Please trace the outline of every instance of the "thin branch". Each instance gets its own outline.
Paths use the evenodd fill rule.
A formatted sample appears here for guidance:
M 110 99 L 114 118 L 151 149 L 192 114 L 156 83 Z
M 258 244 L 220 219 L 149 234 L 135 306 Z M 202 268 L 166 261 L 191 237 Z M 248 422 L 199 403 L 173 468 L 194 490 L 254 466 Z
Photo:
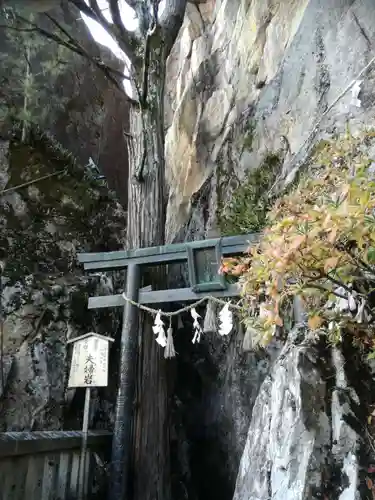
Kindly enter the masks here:
M 347 247 L 343 245 L 343 248 L 338 248 L 339 250 L 343 250 L 352 258 L 356 265 L 362 266 L 365 270 L 369 272 L 373 275 L 374 273 L 374 268 L 373 268 L 365 262 L 359 257 L 354 254 L 352 250 Z
M 85 57 L 90 58 L 95 61 L 100 62 L 100 64 L 105 64 L 102 61 L 92 56 L 90 56 L 77 40 L 75 40 L 63 26 L 56 20 L 51 16 L 49 14 L 45 14 L 46 17 L 65 35 L 68 39 L 70 43 L 75 45 L 82 53 Z M 125 75 L 120 71 L 107 65 L 105 65 L 108 70 L 109 71 L 120 78 L 127 78 L 127 75 Z
M 127 95 L 123 87 L 111 73 L 113 69 L 104 64 L 100 59 L 92 56 L 78 44 L 78 42 L 69 36 L 71 41 L 67 41 L 60 37 L 42 28 L 21 16 L 17 15 L 17 18 L 23 22 L 30 25 L 40 34 L 46 38 L 51 40 L 65 47 L 92 62 L 97 68 L 101 70 L 110 81 L 115 85 L 131 104 L 138 105 L 138 102 Z M 121 73 L 121 78 L 127 78 L 126 76 Z M 63 29 L 59 24 L 59 28 L 63 30 Z
M 32 71 L 32 67 L 31 62 L 29 56 L 27 52 L 27 47 L 25 47 L 24 57 L 28 68 L 29 68 L 30 71 Z
M 58 36 L 40 27 L 32 22 L 21 16 L 17 15 L 17 19 L 34 27 L 34 30 L 48 39 L 52 40 L 59 44 L 64 46 L 70 50 L 82 56 L 86 56 L 86 54 L 80 50 L 81 49 L 74 44 L 73 46 L 71 43 L 64 40 Z M 7 29 L 11 27 L 3 26 Z
M 118 44 L 120 48 L 130 60 L 134 63 L 136 59 L 136 51 L 135 53 L 136 40 L 133 35 L 124 28 L 120 19 L 120 25 L 112 24 L 105 19 L 99 6 L 97 0 L 90 0 L 90 7 L 88 7 L 84 0 L 71 0 L 72 2 L 77 8 L 97 22 L 111 35 Z
M 101 10 L 97 1 L 98 0 L 89 0 L 89 3 L 91 8 L 97 17 L 97 21 L 104 27 L 107 29 L 108 29 L 109 22 L 107 21 L 102 13 L 102 10 Z
M 343 299 L 347 299 L 348 298 L 339 293 L 334 290 L 328 289 L 321 285 L 319 285 L 314 282 L 307 282 L 306 285 L 312 288 L 331 294 L 331 293 L 336 296 Z
M 38 29 L 34 28 L 19 28 L 11 26 L 5 25 L 0 25 L 0 29 L 5 29 L 20 32 L 30 33 L 34 32 L 34 33 L 39 31 Z
M 96 21 L 97 21 L 97 17 L 95 13 L 90 6 L 88 6 L 84 0 L 70 0 L 71 3 L 76 6 L 79 10 L 92 19 Z
M 353 290 L 342 282 L 338 280 L 327 274 L 326 273 L 323 277 L 340 287 L 344 288 L 349 294 L 351 294 Z
M 127 35 L 126 34 L 124 26 L 122 22 L 120 11 L 118 3 L 118 0 L 109 0 L 109 7 L 111 15 L 113 22 L 118 28 L 122 38 L 123 38 Z
M 68 170 L 65 169 L 58 171 L 44 176 L 24 183 L 19 185 L 8 188 L 1 191 L 0 192 L 0 196 L 7 194 L 13 191 L 36 183 L 55 176 L 62 174 L 66 174 Z
M 127 40 L 128 34 L 125 30 L 124 26 L 121 19 L 120 12 L 118 6 L 118 0 L 113 0 L 109 3 L 110 11 L 113 22 L 108 22 L 102 13 L 97 0 L 90 0 L 90 5 L 97 17 L 97 22 L 116 40 L 120 47 L 129 58 L 130 60 L 134 60 L 134 52 Z

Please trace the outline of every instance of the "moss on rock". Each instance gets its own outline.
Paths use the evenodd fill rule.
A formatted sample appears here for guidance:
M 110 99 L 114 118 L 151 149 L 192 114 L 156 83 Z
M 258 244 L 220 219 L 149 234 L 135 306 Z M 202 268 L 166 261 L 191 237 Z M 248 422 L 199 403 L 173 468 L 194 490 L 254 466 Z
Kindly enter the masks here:
M 46 275 L 59 275 L 73 272 L 76 266 L 76 253 L 84 250 L 97 251 L 115 250 L 122 247 L 123 240 L 119 235 L 124 234 L 125 214 L 109 190 L 105 182 L 92 176 L 88 170 L 78 165 L 69 153 L 65 151 L 51 138 L 35 130 L 30 132 L 27 143 L 22 143 L 16 133 L 10 143 L 7 188 L 15 187 L 52 174 L 56 174 L 38 182 L 18 188 L 5 194 L 0 201 L 0 216 L 5 220 L 6 226 L 1 235 L 0 257 L 6 264 L 4 274 L 13 282 L 24 279 L 30 273 L 39 281 Z
M 280 157 L 276 154 L 269 154 L 264 159 L 261 166 L 255 170 L 249 172 L 243 183 L 239 183 L 228 201 L 219 203 L 218 212 L 218 221 L 220 230 L 222 235 L 229 235 L 244 234 L 261 230 L 265 224 L 268 210 L 272 201 L 269 195 L 269 191 L 275 181 L 280 165 Z

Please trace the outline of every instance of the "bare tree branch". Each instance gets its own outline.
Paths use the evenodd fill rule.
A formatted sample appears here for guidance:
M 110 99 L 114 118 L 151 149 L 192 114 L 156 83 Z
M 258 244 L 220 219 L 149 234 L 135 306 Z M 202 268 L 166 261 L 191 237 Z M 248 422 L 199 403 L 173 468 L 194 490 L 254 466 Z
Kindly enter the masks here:
M 102 13 L 102 10 L 101 10 L 97 1 L 98 0 L 89 0 L 89 3 L 91 8 L 95 14 L 97 18 L 97 21 L 105 27 L 106 27 L 106 29 L 109 24 Z
M 136 59 L 136 48 L 139 42 L 135 36 L 135 35 L 126 30 L 125 29 L 121 21 L 121 17 L 119 15 L 119 24 L 116 22 L 113 24 L 107 21 L 102 13 L 97 0 L 89 0 L 90 6 L 87 5 L 84 0 L 71 0 L 69 1 L 82 12 L 100 24 L 114 39 L 118 44 L 120 48 L 130 60 L 133 64 Z
M 46 16 L 68 37 L 68 41 L 48 31 L 25 18 L 19 15 L 16 15 L 16 19 L 28 25 L 32 26 L 33 31 L 37 32 L 46 38 L 51 40 L 65 47 L 92 62 L 96 67 L 102 71 L 105 75 L 125 96 L 130 103 L 138 105 L 138 102 L 127 95 L 123 86 L 116 78 L 114 75 L 122 79 L 127 78 L 124 74 L 114 69 L 109 67 L 99 58 L 91 56 L 76 40 L 71 37 L 58 22 L 46 14 Z M 1 25 L 2 28 L 9 29 L 9 28 L 17 31 L 19 28 Z
M 96 21 L 97 21 L 97 17 L 95 13 L 90 6 L 88 6 L 84 0 L 70 0 L 71 3 L 76 6 L 79 10 L 92 19 Z
M 85 50 L 79 43 L 79 42 L 72 37 L 68 32 L 58 21 L 48 14 L 45 14 L 46 17 L 65 35 L 72 44 L 73 45 L 77 46 L 82 53 L 83 54 L 87 54 L 86 57 L 90 58 L 90 56 Z M 105 65 L 107 70 L 114 75 L 122 79 L 124 78 L 129 80 L 129 76 L 124 75 L 124 73 L 118 70 L 107 65 Z M 97 58 L 93 58 L 91 59 L 95 59 Z M 100 64 L 102 63 L 101 61 Z
M 147 156 L 147 144 L 146 117 L 148 109 L 150 78 L 150 66 L 155 57 L 153 50 L 153 37 L 157 37 L 156 43 L 161 49 L 159 64 L 164 65 L 176 38 L 184 17 L 187 0 L 166 0 L 166 4 L 162 14 L 158 20 L 158 11 L 160 4 L 160 0 L 125 0 L 127 5 L 134 10 L 140 26 L 136 32 L 130 32 L 122 22 L 119 4 L 119 0 L 108 0 L 111 17 L 113 22 L 107 20 L 100 7 L 98 0 L 89 0 L 88 4 L 83 0 L 69 0 L 69 2 L 90 18 L 99 23 L 116 42 L 125 55 L 129 58 L 131 65 L 128 69 L 128 78 L 134 86 L 137 100 L 127 97 L 130 102 L 139 106 L 141 125 L 140 135 L 138 139 L 141 143 L 139 163 L 135 170 L 135 175 L 138 180 L 142 180 L 144 167 Z M 114 72 L 99 59 L 91 57 L 55 20 L 51 19 L 67 40 L 62 40 L 64 45 L 90 60 L 105 73 L 108 78 L 118 86 L 119 72 Z
M 4 25 L 0 25 L 0 29 L 5 29 L 19 32 L 30 33 L 35 33 L 39 32 L 39 30 L 35 28 L 20 28 L 12 26 Z
M 111 16 L 116 27 L 117 26 L 118 27 L 120 34 L 122 38 L 126 36 L 126 33 L 122 21 L 118 3 L 118 0 L 109 0 L 109 5 Z
M 42 177 L 37 178 L 15 186 L 10 187 L 1 191 L 0 192 L 0 196 L 2 196 L 11 192 L 19 189 L 36 183 L 45 180 L 54 176 L 57 176 L 63 174 L 67 174 L 67 170 L 65 167 L 65 169 L 48 174 Z

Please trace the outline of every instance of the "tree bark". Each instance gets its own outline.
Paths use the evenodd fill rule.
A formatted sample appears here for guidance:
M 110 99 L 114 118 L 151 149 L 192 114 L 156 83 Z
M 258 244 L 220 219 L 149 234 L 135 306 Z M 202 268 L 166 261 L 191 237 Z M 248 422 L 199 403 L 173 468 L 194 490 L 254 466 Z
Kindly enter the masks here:
M 164 244 L 166 204 L 165 186 L 163 114 L 164 76 L 166 60 L 159 56 L 150 60 L 149 77 L 148 104 L 141 114 L 134 106 L 130 112 L 130 132 L 132 136 L 129 140 L 129 158 L 130 174 L 127 233 L 128 237 L 128 248 L 138 248 Z M 155 341 L 152 329 L 153 319 L 150 315 L 140 314 L 139 329 L 139 346 L 137 364 L 137 378 L 133 425 L 133 464 L 130 472 L 132 496 L 133 500 L 167 500 L 171 499 L 170 484 L 168 410 L 167 383 L 163 351 Z M 156 287 L 161 278 L 161 272 L 144 275 L 143 285 L 151 284 Z M 142 179 L 139 183 L 134 177 L 142 167 Z
M 127 239 L 128 248 L 139 248 L 164 244 L 166 207 L 165 184 L 164 154 L 163 111 L 163 90 L 159 88 L 157 100 L 160 104 L 155 104 L 151 109 L 140 111 L 133 106 L 130 110 L 130 133 L 132 137 L 128 139 L 129 163 L 129 200 L 128 204 Z M 141 168 L 141 181 L 135 180 Z M 156 82 L 152 87 L 161 86 L 161 82 Z

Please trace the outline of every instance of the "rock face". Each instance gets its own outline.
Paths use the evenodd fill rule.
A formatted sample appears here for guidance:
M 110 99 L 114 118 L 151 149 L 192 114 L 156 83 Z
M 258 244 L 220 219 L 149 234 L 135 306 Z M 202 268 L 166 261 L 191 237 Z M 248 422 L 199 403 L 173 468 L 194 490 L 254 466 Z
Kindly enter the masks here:
M 221 186 L 225 186 L 224 197 L 230 195 L 232 187 L 241 183 L 248 171 L 261 165 L 264 156 L 278 151 L 283 161 L 283 174 L 291 173 L 314 142 L 315 137 L 309 137 L 316 123 L 328 107 L 369 62 L 375 54 L 372 42 L 375 32 L 375 10 L 372 0 L 215 0 L 208 0 L 197 5 L 188 4 L 185 22 L 170 58 L 167 92 L 166 119 L 168 126 L 166 145 L 168 176 L 170 186 L 167 229 L 169 241 L 177 237 L 181 227 L 195 221 L 198 199 L 204 199 L 199 215 L 203 226 L 210 226 L 217 207 L 217 197 L 221 195 Z M 349 91 L 333 108 L 320 125 L 318 135 L 322 136 L 344 130 L 347 120 L 352 130 L 372 125 L 375 69 L 373 65 L 361 78 L 363 82 L 359 97 L 363 106 L 359 108 L 351 104 L 352 95 Z
M 176 360 L 176 371 L 173 410 L 174 431 L 172 435 L 172 489 L 174 498 L 202 499 L 214 497 L 220 500 L 225 500 L 232 497 L 242 453 L 245 445 L 254 403 L 262 383 L 279 349 L 276 344 L 265 353 L 246 352 L 242 349 L 243 332 L 234 333 L 231 339 L 226 340 L 214 333 L 204 335 L 200 344 L 196 345 L 191 344 L 192 328 L 188 319 L 184 319 L 184 328 L 176 333 L 176 349 L 179 354 Z
M 122 132 L 128 128 L 128 108 L 122 92 L 109 83 L 105 75 L 88 60 L 53 42 L 37 34 L 21 33 L 2 29 L 0 35 L 0 80 L 1 84 L 0 129 L 4 132 L 10 129 L 10 118 L 23 119 L 37 125 L 51 134 L 83 164 L 87 164 L 90 156 L 101 172 L 106 175 L 110 188 L 117 191 L 121 204 L 126 207 L 127 197 L 127 153 L 126 138 Z M 76 10 L 55 8 L 48 13 L 70 32 L 71 36 L 93 57 L 104 60 L 109 66 L 119 71 L 123 70 L 123 64 L 107 49 L 94 41 L 88 29 Z M 42 14 L 35 13 L 33 17 L 34 23 L 60 37 L 62 33 Z M 27 7 L 27 2 L 19 2 L 15 7 Z M 30 11 L 25 8 L 24 17 L 30 17 Z M 30 9 L 34 8 L 38 2 L 31 2 Z
M 353 426 L 353 419 L 360 419 L 358 395 L 348 382 L 342 351 L 327 348 L 324 343 L 309 340 L 306 328 L 293 331 L 275 364 L 262 386 L 254 406 L 246 444 L 242 457 L 233 500 L 267 500 L 271 498 L 282 500 L 294 500 L 326 498 L 355 499 L 360 497 L 361 480 L 359 451 L 362 437 Z M 353 411 L 353 405 L 357 405 L 357 411 Z
M 97 290 L 105 293 L 113 288 L 114 280 L 100 276 L 84 276 L 76 254 L 81 251 L 107 251 L 122 248 L 124 239 L 125 214 L 103 181 L 93 178 L 90 172 L 81 167 L 56 143 L 44 135 L 32 131 L 29 143 L 20 143 L 17 137 L 1 142 L 0 157 L 0 190 L 8 190 L 0 196 L 0 259 L 3 270 L 1 277 L 2 291 L 2 311 L 4 316 L 1 352 L 2 360 L 0 402 L 0 429 L 17 431 L 68 428 L 76 428 L 81 425 L 80 418 L 83 403 L 81 391 L 67 391 L 67 375 L 69 367 L 69 355 L 66 343 L 68 339 L 92 330 L 115 336 L 120 319 L 112 313 L 93 313 L 87 310 L 87 297 Z M 104 426 L 108 422 L 112 387 L 96 396 L 91 425 L 102 411 Z M 46 176 L 44 180 L 34 183 L 29 181 Z M 12 191 L 11 187 L 25 185 Z M 115 357 L 116 345 L 111 351 Z
M 166 157 L 169 194 L 167 225 L 168 242 L 205 238 L 211 229 L 219 226 L 218 212 L 230 203 L 234 194 L 255 168 L 267 169 L 269 155 L 277 156 L 280 167 L 273 191 L 277 191 L 290 181 L 319 139 L 344 131 L 348 124 L 351 132 L 373 126 L 375 63 L 362 74 L 359 95 L 344 91 L 374 57 L 375 7 L 372 0 L 209 0 L 197 4 L 188 4 L 185 21 L 169 61 L 166 95 Z M 179 464 L 177 497 L 203 499 L 213 496 L 222 499 L 248 500 L 359 499 L 370 495 L 374 457 L 368 437 L 367 420 L 374 395 L 372 375 L 351 345 L 335 350 L 320 340 L 294 331 L 278 357 L 278 349 L 264 360 L 243 351 L 240 334 L 233 335 L 232 344 L 204 339 L 200 355 L 190 347 L 176 347 L 181 356 L 176 361 L 182 382 L 177 382 L 174 419 L 177 433 L 175 444 Z

